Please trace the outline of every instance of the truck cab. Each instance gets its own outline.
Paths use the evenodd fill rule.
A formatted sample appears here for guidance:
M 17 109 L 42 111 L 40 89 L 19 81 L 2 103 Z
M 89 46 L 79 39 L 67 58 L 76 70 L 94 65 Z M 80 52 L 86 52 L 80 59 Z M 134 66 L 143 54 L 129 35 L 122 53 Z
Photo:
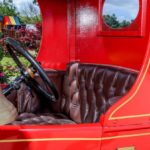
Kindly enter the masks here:
M 125 26 L 113 27 L 108 24 L 104 17 L 104 11 L 110 1 L 111 0 L 52 0 L 38 0 L 40 7 L 43 20 L 42 27 L 42 37 L 40 49 L 36 60 L 18 44 L 14 39 L 8 38 L 6 42 L 8 50 L 20 69 L 22 75 L 15 80 L 12 84 L 3 89 L 3 93 L 16 109 L 17 115 L 14 120 L 4 125 L 0 126 L 0 146 L 5 150 L 35 150 L 48 149 L 59 150 L 74 150 L 78 149 L 91 150 L 149 150 L 150 146 L 149 142 L 150 136 L 150 113 L 149 104 L 150 95 L 149 91 L 150 81 L 150 22 L 150 1 L 144 0 L 136 0 L 138 7 L 136 15 L 132 21 Z M 24 56 L 31 64 L 28 68 L 24 68 L 22 63 L 18 62 L 16 52 Z

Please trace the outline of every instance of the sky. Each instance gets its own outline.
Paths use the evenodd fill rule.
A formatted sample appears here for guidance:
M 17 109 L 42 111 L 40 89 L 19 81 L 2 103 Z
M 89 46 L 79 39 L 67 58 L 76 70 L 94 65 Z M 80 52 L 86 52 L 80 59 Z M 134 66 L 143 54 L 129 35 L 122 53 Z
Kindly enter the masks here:
M 103 13 L 106 14 L 115 14 L 117 17 L 119 21 L 127 20 L 130 21 L 135 19 L 138 13 L 139 7 L 139 0 L 106 0 L 104 5 L 104 9 Z M 32 2 L 32 0 L 13 0 L 14 2 L 14 3 L 19 11 L 21 11 L 21 10 L 25 3 Z
M 13 0 L 13 2 L 19 12 L 21 12 L 21 10 L 22 10 L 24 5 L 27 3 L 32 3 L 34 1 L 32 0 Z M 39 7 L 36 7 L 38 11 L 39 11 Z M 3 0 L 0 0 L 1 1 Z
M 14 3 L 16 7 L 20 10 L 24 3 L 27 2 L 32 2 L 32 0 L 24 0 L 26 1 L 22 0 L 13 0 Z
M 17 8 L 19 12 L 23 13 L 22 12 L 21 10 L 23 9 L 23 5 L 24 6 L 28 3 L 32 3 L 34 1 L 32 0 L 13 0 L 13 2 Z M 36 7 L 38 11 L 39 11 L 39 7 Z
M 139 0 L 106 0 L 104 4 L 103 13 L 103 14 L 107 15 L 105 14 L 111 14 L 109 15 L 115 14 L 117 17 L 119 21 L 127 20 L 130 21 L 135 19 L 138 13 L 139 9 Z
M 104 4 L 103 13 L 104 14 L 111 14 L 109 15 L 115 14 L 117 17 L 119 21 L 127 20 L 130 21 L 135 19 L 138 13 L 139 7 L 139 0 L 106 0 Z M 13 0 L 15 5 L 20 13 L 22 9 L 25 4 L 25 3 L 29 3 L 33 1 L 34 0 Z M 39 10 L 38 6 L 37 9 Z M 3 0 L 0 0 L 1 1 Z

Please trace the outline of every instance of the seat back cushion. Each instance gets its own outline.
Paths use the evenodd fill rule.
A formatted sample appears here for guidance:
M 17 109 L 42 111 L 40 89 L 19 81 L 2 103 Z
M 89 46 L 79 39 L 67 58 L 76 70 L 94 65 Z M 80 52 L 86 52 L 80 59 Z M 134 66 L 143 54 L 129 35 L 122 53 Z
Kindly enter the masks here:
M 131 88 L 137 77 L 138 73 L 137 71 L 132 70 L 120 67 L 103 65 L 81 64 L 77 63 L 73 63 L 68 65 L 68 69 L 66 74 L 64 78 L 63 89 L 61 104 L 61 112 L 62 112 L 68 116 L 74 121 L 78 123 L 85 123 L 98 122 L 100 118 L 100 115 L 104 113 L 116 102 L 128 92 Z

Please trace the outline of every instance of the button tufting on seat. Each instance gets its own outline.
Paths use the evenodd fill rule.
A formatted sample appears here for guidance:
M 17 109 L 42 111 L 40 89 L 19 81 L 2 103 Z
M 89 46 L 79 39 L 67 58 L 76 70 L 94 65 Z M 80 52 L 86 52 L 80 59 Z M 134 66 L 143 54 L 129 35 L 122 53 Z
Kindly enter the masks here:
M 133 70 L 114 66 L 101 65 L 83 64 L 74 63 L 74 64 L 69 65 L 68 73 L 65 76 L 65 78 L 64 83 L 65 83 L 69 81 L 69 84 L 65 84 L 64 89 L 65 92 L 63 92 L 64 96 L 63 104 L 65 101 L 65 105 L 64 109 L 67 116 L 70 116 L 71 119 L 78 123 L 98 122 L 101 114 L 106 112 L 111 106 L 127 93 L 131 88 L 136 79 L 138 72 Z M 77 91 L 78 92 L 78 96 L 74 96 L 74 95 Z M 74 101 L 76 105 L 71 106 Z M 69 87 L 65 86 L 69 85 Z

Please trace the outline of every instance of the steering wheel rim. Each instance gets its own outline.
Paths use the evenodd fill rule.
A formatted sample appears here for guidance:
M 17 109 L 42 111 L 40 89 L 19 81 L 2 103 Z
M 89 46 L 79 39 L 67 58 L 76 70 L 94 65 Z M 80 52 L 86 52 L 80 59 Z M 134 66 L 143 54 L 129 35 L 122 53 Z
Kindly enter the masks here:
M 49 91 L 46 91 L 40 86 L 38 82 L 36 82 L 36 80 L 32 78 L 30 74 L 29 73 L 30 77 L 30 81 L 32 81 L 32 87 L 33 87 L 37 88 L 38 86 L 38 90 L 48 97 L 50 100 L 55 102 L 59 97 L 59 95 L 57 89 L 54 84 L 49 78 L 44 70 L 36 60 L 32 57 L 30 53 L 23 48 L 17 41 L 9 37 L 9 38 L 6 39 L 6 45 L 9 53 L 17 65 L 20 69 L 21 74 L 24 75 L 25 71 L 26 73 L 27 71 L 23 66 L 23 65 L 20 61 L 15 53 L 15 52 L 21 55 L 27 59 L 36 70 L 41 78 L 43 82 L 46 86 L 47 87 L 51 90 L 51 92 L 47 89 Z

